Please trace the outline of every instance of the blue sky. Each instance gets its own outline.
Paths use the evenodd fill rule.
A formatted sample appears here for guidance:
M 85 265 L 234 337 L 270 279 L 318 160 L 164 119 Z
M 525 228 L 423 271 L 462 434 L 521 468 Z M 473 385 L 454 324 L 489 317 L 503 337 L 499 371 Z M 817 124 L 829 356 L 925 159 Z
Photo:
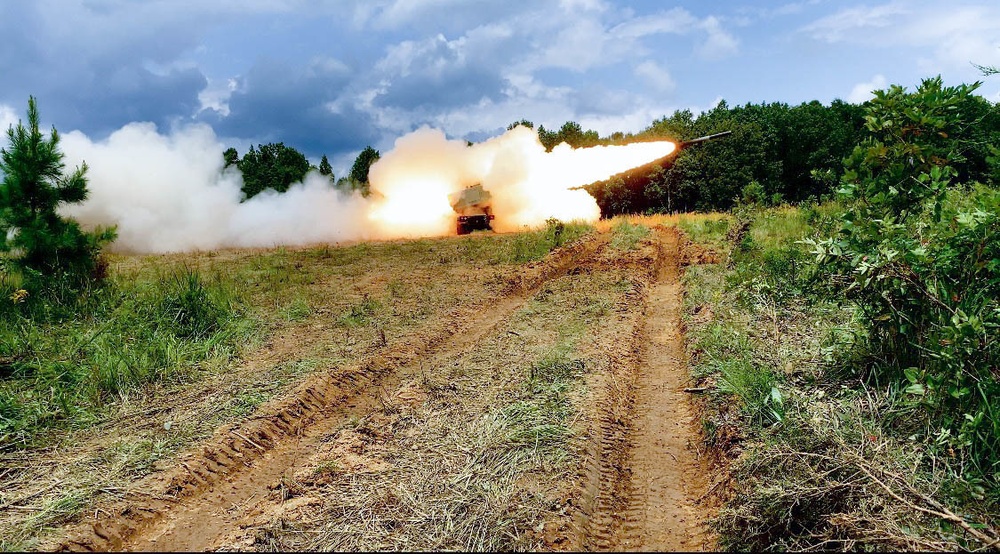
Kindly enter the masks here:
M 788 3 L 753 0 L 687 1 L 547 0 L 39 0 L 0 0 L 0 122 L 4 127 L 23 115 L 29 93 L 37 97 L 44 121 L 64 132 L 78 129 L 97 141 L 131 121 L 151 121 L 164 133 L 194 123 L 209 123 L 223 142 L 244 152 L 250 144 L 282 140 L 315 160 L 327 153 L 341 172 L 366 144 L 387 151 L 395 138 L 425 124 L 440 128 L 449 136 L 477 140 L 498 134 L 511 122 L 524 118 L 553 129 L 570 119 L 602 133 L 637 131 L 677 109 L 706 110 L 724 98 L 729 104 L 844 100 L 863 101 L 871 89 L 893 84 L 915 86 L 922 78 L 942 74 L 948 85 L 983 79 L 982 96 L 1000 102 L 1000 76 L 983 78 L 971 63 L 1000 66 L 1000 3 L 995 0 L 899 1 L 814 0 Z

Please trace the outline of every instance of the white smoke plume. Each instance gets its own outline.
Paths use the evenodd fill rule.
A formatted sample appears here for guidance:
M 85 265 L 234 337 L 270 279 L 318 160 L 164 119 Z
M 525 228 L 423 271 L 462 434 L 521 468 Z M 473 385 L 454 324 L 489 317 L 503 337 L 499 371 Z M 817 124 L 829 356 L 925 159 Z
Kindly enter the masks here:
M 367 203 L 359 197 L 344 197 L 331 187 L 328 180 L 317 174 L 308 174 L 303 183 L 296 184 L 283 195 L 270 190 L 241 203 L 242 175 L 234 168 L 223 169 L 223 147 L 209 126 L 186 127 L 167 136 L 159 134 L 152 123 L 132 123 L 115 132 L 104 141 L 94 142 L 80 132 L 65 134 L 62 144 L 70 167 L 88 162 L 89 197 L 85 203 L 67 208 L 65 213 L 88 226 L 117 225 L 118 236 L 113 249 L 138 252 L 170 252 L 237 247 L 265 247 L 368 238 L 364 215 Z
M 191 126 L 163 135 L 151 123 L 132 123 L 96 143 L 78 131 L 65 134 L 62 144 L 68 167 L 87 162 L 90 195 L 85 203 L 67 208 L 64 212 L 86 226 L 117 225 L 119 237 L 113 246 L 116 250 L 157 253 L 237 247 L 252 247 L 455 234 L 455 215 L 448 201 L 448 194 L 478 183 L 493 195 L 494 228 L 501 231 L 543 224 L 546 218 L 597 220 L 600 212 L 594 199 L 583 190 L 568 190 L 668 155 L 674 148 L 673 142 L 661 142 L 579 149 L 561 145 L 547 154 L 534 131 L 521 126 L 485 142 L 469 146 L 462 140 L 448 140 L 442 132 L 424 127 L 400 139 L 370 170 L 371 199 L 341 194 L 323 177 L 314 172 L 284 193 L 265 192 L 241 203 L 242 175 L 234 168 L 223 169 L 223 146 L 209 126 Z

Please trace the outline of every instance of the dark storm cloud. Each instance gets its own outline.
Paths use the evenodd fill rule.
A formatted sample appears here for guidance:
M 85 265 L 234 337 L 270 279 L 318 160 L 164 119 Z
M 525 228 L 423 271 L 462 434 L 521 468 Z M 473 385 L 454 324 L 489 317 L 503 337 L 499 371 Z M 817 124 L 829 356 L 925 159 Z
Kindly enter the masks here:
M 281 142 L 300 150 L 308 156 L 319 157 L 324 154 L 332 155 L 357 150 L 366 143 L 376 141 L 375 130 L 370 117 L 347 102 L 341 101 L 351 80 L 352 72 L 344 64 L 330 60 L 317 62 L 305 67 L 265 60 L 252 68 L 229 99 L 229 112 L 226 117 L 211 112 L 204 115 L 221 136 L 256 137 L 258 141 Z
M 203 74 L 197 69 L 172 70 L 160 75 L 140 67 L 123 66 L 113 70 L 93 73 L 89 83 L 69 90 L 61 87 L 54 87 L 41 94 L 39 101 L 45 103 L 48 116 L 62 127 L 69 129 L 79 129 L 89 134 L 104 135 L 131 122 L 152 122 L 162 129 L 166 129 L 174 121 L 185 120 L 199 108 L 198 93 L 208 84 Z
M 102 135 L 133 121 L 151 121 L 162 127 L 180 118 L 187 118 L 201 106 L 197 96 L 208 81 L 199 69 L 173 63 L 179 53 L 196 44 L 191 26 L 173 26 L 159 18 L 145 21 L 135 11 L 114 3 L 91 3 L 3 2 L 0 30 L 5 45 L 0 52 L 0 102 L 21 108 L 29 95 L 37 96 L 43 117 L 64 130 L 79 129 L 89 134 Z

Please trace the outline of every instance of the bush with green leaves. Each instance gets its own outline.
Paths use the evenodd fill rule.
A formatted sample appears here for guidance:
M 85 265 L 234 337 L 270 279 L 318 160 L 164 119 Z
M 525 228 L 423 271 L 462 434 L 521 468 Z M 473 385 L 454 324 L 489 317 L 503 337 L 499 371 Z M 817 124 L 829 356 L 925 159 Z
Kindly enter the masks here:
M 50 295 L 83 286 L 99 275 L 98 256 L 101 247 L 115 237 L 114 229 L 101 229 L 85 233 L 75 221 L 61 217 L 57 211 L 61 205 L 79 203 L 87 198 L 86 163 L 66 176 L 63 154 L 59 149 L 59 135 L 54 126 L 48 139 L 39 129 L 39 115 L 35 98 L 31 97 L 28 104 L 28 125 L 21 123 L 8 129 L 9 147 L 0 150 L 0 172 L 4 176 L 0 188 L 0 285 L 11 288 L 9 300 L 19 304 L 40 292 Z
M 287 191 L 294 183 L 302 181 L 311 167 L 306 157 L 297 150 L 279 142 L 258 145 L 256 149 L 252 146 L 241 159 L 234 148 L 227 149 L 223 155 L 227 167 L 235 164 L 242 174 L 244 183 L 241 189 L 245 201 L 269 189 L 282 193 Z
M 1000 302 L 1000 193 L 985 186 L 956 182 L 967 153 L 981 147 L 976 141 L 977 111 L 968 109 L 979 84 L 945 87 L 940 77 L 926 80 L 912 93 L 899 86 L 876 92 L 864 118 L 870 135 L 848 158 L 841 192 L 848 205 L 837 237 L 807 241 L 821 268 L 828 271 L 836 293 L 854 301 L 865 318 L 872 362 L 871 378 L 897 385 L 907 405 L 919 409 L 926 438 L 943 451 L 956 454 L 967 477 L 987 476 L 994 479 L 1000 462 Z

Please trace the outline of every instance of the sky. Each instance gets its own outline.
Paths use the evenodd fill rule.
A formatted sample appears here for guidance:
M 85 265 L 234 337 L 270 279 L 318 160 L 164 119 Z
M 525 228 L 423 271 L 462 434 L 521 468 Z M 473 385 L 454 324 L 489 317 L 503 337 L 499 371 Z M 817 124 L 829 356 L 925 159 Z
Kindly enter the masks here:
M 913 89 L 922 79 L 941 74 L 948 85 L 983 80 L 982 96 L 1000 102 L 1000 76 L 984 77 L 972 64 L 1000 66 L 1000 2 L 993 0 L 891 0 L 887 1 L 821 0 L 782 3 L 757 0 L 678 1 L 654 0 L 35 0 L 0 0 L 0 127 L 23 119 L 29 94 L 37 97 L 43 123 L 101 140 L 131 122 L 152 122 L 162 134 L 197 124 L 210 126 L 220 141 L 244 154 L 250 145 L 280 141 L 305 153 L 314 163 L 327 154 L 339 177 L 367 144 L 386 152 L 397 138 L 425 125 L 442 130 L 449 137 L 480 141 L 499 134 L 511 123 L 524 118 L 553 130 L 570 120 L 603 134 L 640 131 L 655 120 L 680 109 L 704 112 L 724 99 L 727 103 L 865 101 L 871 90 L 897 84 Z

